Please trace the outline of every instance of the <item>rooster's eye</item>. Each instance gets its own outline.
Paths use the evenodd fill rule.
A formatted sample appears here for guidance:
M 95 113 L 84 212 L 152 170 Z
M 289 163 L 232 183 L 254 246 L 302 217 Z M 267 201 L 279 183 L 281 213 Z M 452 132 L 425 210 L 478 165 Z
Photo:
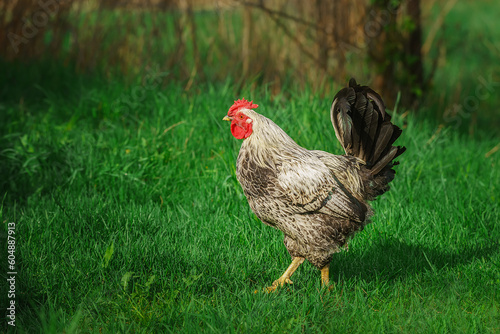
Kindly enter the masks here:
M 244 117 L 244 116 L 240 114 L 239 117 L 241 119 L 245 118 Z

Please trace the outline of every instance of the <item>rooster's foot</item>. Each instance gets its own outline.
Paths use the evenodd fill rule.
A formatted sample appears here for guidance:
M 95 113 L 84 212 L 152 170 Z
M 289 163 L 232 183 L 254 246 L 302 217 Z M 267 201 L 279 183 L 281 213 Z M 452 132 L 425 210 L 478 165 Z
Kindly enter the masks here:
M 291 264 L 290 265 L 284 273 L 279 279 L 275 280 L 271 286 L 263 290 L 267 292 L 272 292 L 276 290 L 277 288 L 282 286 L 286 283 L 287 284 L 293 284 L 293 283 L 290 279 L 290 278 L 297 268 L 304 262 L 305 258 L 301 257 L 294 257 Z
M 278 287 L 282 287 L 285 284 L 293 284 L 293 283 L 289 278 L 285 278 L 281 277 L 273 282 L 273 284 L 265 289 L 267 292 L 271 292 L 275 291 Z
M 329 274 L 329 264 L 328 264 L 322 268 L 321 271 L 321 284 L 322 288 L 326 288 L 329 292 L 330 291 L 333 289 L 334 285 L 333 283 L 330 283 Z

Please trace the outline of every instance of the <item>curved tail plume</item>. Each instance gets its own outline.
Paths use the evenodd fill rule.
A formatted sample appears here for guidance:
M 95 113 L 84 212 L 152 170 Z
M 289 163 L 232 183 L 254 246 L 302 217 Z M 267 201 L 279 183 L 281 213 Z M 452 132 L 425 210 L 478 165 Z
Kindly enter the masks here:
M 399 146 L 392 146 L 403 131 L 391 122 L 391 117 L 385 110 L 385 106 L 380 95 L 367 86 L 359 86 L 355 80 L 351 79 L 348 87 L 340 90 L 334 98 L 331 109 L 331 119 L 336 135 L 347 155 L 355 156 L 365 162 L 372 175 L 378 175 L 386 166 L 393 167 L 392 161 L 404 152 L 407 148 Z

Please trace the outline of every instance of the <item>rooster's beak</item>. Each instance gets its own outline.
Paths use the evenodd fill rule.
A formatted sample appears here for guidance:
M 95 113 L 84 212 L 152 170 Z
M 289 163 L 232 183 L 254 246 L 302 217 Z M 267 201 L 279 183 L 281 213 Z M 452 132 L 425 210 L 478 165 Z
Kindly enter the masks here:
M 225 121 L 231 121 L 232 119 L 228 116 L 227 115 L 222 119 Z

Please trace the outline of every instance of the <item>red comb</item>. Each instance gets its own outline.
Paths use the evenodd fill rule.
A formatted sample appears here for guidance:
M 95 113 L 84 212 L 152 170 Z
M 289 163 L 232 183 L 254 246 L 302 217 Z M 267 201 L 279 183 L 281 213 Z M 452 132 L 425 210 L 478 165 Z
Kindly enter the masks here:
M 229 117 L 230 116 L 234 115 L 234 114 L 239 108 L 254 109 L 258 107 L 258 105 L 254 104 L 253 105 L 253 101 L 248 101 L 244 99 L 241 99 L 234 101 L 234 103 L 230 108 L 228 112 Z

